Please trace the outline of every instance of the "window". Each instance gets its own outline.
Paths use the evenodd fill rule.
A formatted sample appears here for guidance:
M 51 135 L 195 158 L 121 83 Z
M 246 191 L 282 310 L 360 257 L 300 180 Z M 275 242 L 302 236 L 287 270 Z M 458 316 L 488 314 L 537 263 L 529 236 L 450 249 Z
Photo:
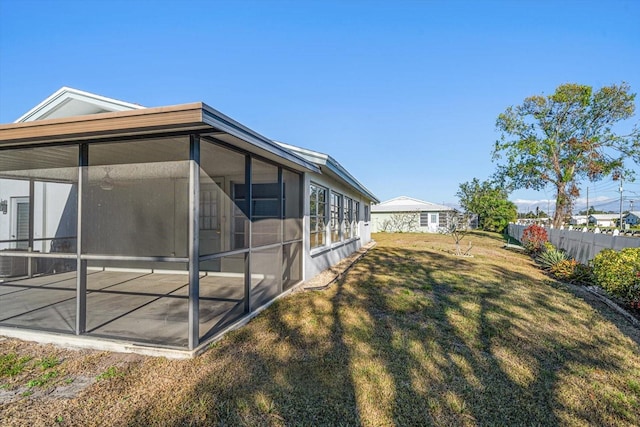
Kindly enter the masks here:
M 326 224 L 326 215 L 327 189 L 324 188 L 312 183 L 310 186 L 310 246 L 312 249 L 326 245 L 326 238 L 325 234 Z
M 330 222 L 331 242 L 338 242 L 342 239 L 341 233 L 342 199 L 342 195 L 337 193 L 331 192 L 330 199 Z
M 360 209 L 360 202 L 356 201 L 354 203 L 354 215 L 353 222 L 354 232 L 354 236 L 359 236 L 359 229 Z
M 217 187 L 212 185 L 201 185 L 200 196 L 200 218 L 199 222 L 201 231 L 219 231 L 220 226 L 219 215 L 219 207 L 218 194 L 216 190 Z
M 429 219 L 428 217 L 429 213 L 427 212 L 420 212 L 420 226 L 423 227 L 428 227 L 429 223 Z
M 369 222 L 370 220 L 370 207 L 367 203 L 364 208 L 365 208 L 364 213 L 365 217 L 364 220 L 365 222 Z
M 439 214 L 437 213 L 425 212 L 420 212 L 420 226 L 423 227 L 435 226 L 439 225 Z
M 353 227 L 352 228 L 353 212 L 353 200 L 345 196 L 343 200 L 344 201 L 343 220 L 343 232 L 344 230 L 343 236 L 346 240 L 352 237 Z

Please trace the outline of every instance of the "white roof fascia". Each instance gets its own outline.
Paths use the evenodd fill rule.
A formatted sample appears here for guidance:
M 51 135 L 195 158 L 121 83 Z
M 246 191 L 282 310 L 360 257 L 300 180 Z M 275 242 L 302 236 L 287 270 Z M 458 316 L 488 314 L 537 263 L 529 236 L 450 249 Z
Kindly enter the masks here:
M 347 171 L 339 162 L 329 155 L 311 150 L 276 141 L 274 142 L 291 151 L 320 166 L 324 166 L 341 180 L 350 186 L 354 188 L 359 192 L 367 197 L 374 203 L 379 203 L 379 199 L 369 190 Z
M 44 100 L 15 121 L 14 123 L 28 122 L 41 119 L 73 99 L 91 104 L 109 111 L 126 111 L 146 108 L 139 105 L 102 96 L 68 87 L 63 87 Z
M 433 203 L 405 196 L 400 196 L 380 203 L 372 207 L 372 212 L 399 212 L 422 211 L 436 212 L 445 211 L 454 211 L 455 209 L 448 206 Z M 410 203 L 395 203 L 398 202 L 403 202 L 405 201 Z
M 283 147 L 280 144 L 265 137 L 218 111 L 203 103 L 203 121 L 208 124 L 229 134 L 245 141 L 253 145 L 294 163 L 304 168 L 314 172 L 319 173 L 320 169 L 313 163 L 298 155 L 294 152 Z

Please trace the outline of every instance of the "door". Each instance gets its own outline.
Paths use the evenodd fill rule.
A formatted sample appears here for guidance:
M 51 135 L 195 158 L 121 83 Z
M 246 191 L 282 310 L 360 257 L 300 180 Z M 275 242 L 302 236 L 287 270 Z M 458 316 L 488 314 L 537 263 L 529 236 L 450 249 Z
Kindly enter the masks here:
M 22 241 L 16 241 L 14 245 L 14 249 L 27 250 L 29 246 L 29 197 L 20 197 L 18 198 L 12 198 L 12 213 L 11 238 L 17 240 L 24 240 Z
M 438 230 L 439 224 L 439 214 L 437 213 L 430 213 L 429 216 L 429 229 L 431 232 L 435 232 Z
M 222 234 L 221 223 L 221 210 L 222 210 L 220 193 L 222 192 L 221 186 L 221 182 L 201 185 L 200 190 L 200 216 L 199 220 L 200 226 L 200 255 L 217 253 L 221 251 Z

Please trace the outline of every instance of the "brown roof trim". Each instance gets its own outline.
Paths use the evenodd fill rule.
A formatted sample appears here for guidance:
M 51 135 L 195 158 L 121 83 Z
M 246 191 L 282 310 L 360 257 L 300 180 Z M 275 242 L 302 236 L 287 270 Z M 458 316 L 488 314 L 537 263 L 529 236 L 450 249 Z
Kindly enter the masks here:
M 0 125 L 0 147 L 19 144 L 59 142 L 66 141 L 78 141 L 103 136 L 122 136 L 188 130 L 211 129 L 210 125 L 206 124 L 203 119 L 203 102 L 119 112 L 112 112 L 20 123 Z

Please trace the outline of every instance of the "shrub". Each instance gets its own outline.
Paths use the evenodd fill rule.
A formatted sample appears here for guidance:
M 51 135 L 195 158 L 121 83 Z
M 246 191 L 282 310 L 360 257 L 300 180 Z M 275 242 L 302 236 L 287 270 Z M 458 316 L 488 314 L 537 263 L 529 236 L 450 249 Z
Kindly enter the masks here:
M 593 284 L 593 276 L 591 268 L 587 265 L 582 264 L 578 264 L 574 271 L 574 275 L 570 282 L 574 283 L 579 284 L 587 286 Z
M 553 244 L 548 249 L 545 243 L 545 249 L 537 256 L 536 261 L 545 269 L 550 269 L 559 262 L 564 261 L 568 259 L 566 253 L 553 247 Z
M 560 261 L 552 266 L 550 270 L 551 274 L 555 277 L 560 280 L 567 281 L 572 281 L 574 277 L 576 270 L 580 264 L 576 260 L 572 259 L 566 259 Z
M 611 249 L 605 249 L 598 253 L 591 263 L 594 281 L 599 286 L 612 295 L 628 302 L 632 302 L 640 300 L 640 248 L 626 248 L 619 251 L 615 251 Z
M 548 236 L 546 231 L 543 227 L 533 224 L 524 229 L 521 242 L 525 249 L 532 254 L 536 254 L 541 252 L 544 247 L 544 243 L 548 241 Z

